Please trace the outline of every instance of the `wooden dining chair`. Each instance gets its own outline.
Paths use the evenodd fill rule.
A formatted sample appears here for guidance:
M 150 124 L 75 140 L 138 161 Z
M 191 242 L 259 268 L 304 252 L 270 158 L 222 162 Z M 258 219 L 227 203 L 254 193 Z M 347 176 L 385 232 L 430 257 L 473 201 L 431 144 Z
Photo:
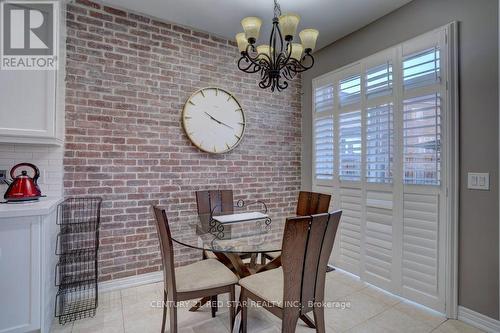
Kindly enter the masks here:
M 185 266 L 175 268 L 174 263 L 174 259 L 173 244 L 167 217 L 165 210 L 154 206 L 153 208 L 159 239 L 162 258 L 164 278 L 164 297 L 162 327 L 162 333 L 165 331 L 167 309 L 169 310 L 170 316 L 170 333 L 177 333 L 177 303 L 182 301 L 228 293 L 230 294 L 230 316 L 231 328 L 234 323 L 235 311 L 234 303 L 235 297 L 235 285 L 238 281 L 238 277 L 225 266 L 216 259 L 207 259 Z
M 288 218 L 285 225 L 282 248 L 281 267 L 255 274 L 240 280 L 241 292 L 241 328 L 243 333 L 247 333 L 247 319 L 248 299 L 253 300 L 263 305 L 265 309 L 282 319 L 282 333 L 295 333 L 298 319 L 306 316 L 311 310 L 314 314 L 314 322 L 317 333 L 325 333 L 324 306 L 320 306 L 324 301 L 326 270 L 327 264 L 331 253 L 342 212 L 338 211 L 331 214 L 327 213 L 310 216 Z
M 234 210 L 233 190 L 204 190 L 202 191 L 196 191 L 196 195 L 197 209 L 199 215 L 210 214 L 214 213 L 215 215 L 224 214 L 232 214 Z
M 234 214 L 234 205 L 233 190 L 203 190 L 201 191 L 196 191 L 196 195 L 197 211 L 200 218 L 209 219 L 211 215 L 217 215 Z M 212 251 L 203 251 L 203 258 L 218 258 Z M 246 254 L 239 256 L 243 259 L 251 258 L 254 262 L 256 256 L 253 256 Z M 225 228 L 226 232 L 230 232 L 230 225 Z M 201 221 L 207 225 L 209 221 Z M 225 264 L 231 264 L 225 262 Z
M 307 216 L 316 214 L 327 213 L 329 209 L 331 199 L 331 195 L 314 192 L 301 191 L 300 190 L 296 207 L 296 216 Z M 262 254 L 261 259 L 261 264 L 265 264 L 266 259 L 272 260 L 280 256 L 282 252 L 271 252 Z

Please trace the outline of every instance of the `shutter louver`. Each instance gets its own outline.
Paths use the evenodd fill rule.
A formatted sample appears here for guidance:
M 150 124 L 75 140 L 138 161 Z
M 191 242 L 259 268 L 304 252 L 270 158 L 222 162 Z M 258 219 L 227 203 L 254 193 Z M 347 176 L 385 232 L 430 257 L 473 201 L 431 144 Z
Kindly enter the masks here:
M 333 126 L 333 117 L 320 118 L 315 120 L 314 132 L 315 152 L 315 176 L 317 180 L 333 180 L 334 143 Z
M 353 111 L 355 112 L 341 113 L 339 117 L 339 175 L 341 180 L 356 181 L 360 181 L 361 171 L 361 111 Z
M 392 259 L 393 255 L 392 251 L 393 235 L 392 229 L 393 217 L 393 197 L 392 193 L 387 192 L 367 191 L 366 208 L 365 254 L 366 255 L 365 262 L 366 273 L 370 275 L 375 281 L 386 285 L 390 283 L 392 274 Z
M 404 183 L 409 184 L 440 185 L 440 180 L 441 123 L 440 110 L 440 97 L 438 93 L 405 100 L 403 108 L 404 121 L 403 125 L 404 151 Z
M 405 90 L 419 87 L 433 84 L 440 83 L 440 50 L 436 47 L 406 56 L 403 61 L 403 81 Z
M 354 269 L 359 266 L 361 251 L 361 191 L 357 189 L 352 189 L 342 188 L 340 194 L 340 206 L 343 212 L 342 215 L 342 222 L 340 225 L 340 251 L 341 259 L 344 264 L 344 268 Z
M 368 182 L 381 183 L 392 183 L 393 145 L 393 120 L 392 103 L 366 109 L 366 124 L 365 128 L 366 134 L 366 179 Z
M 329 86 L 324 86 L 316 89 L 315 92 L 315 97 L 314 102 L 315 112 L 319 113 L 322 112 L 333 112 L 333 85 L 327 85 Z
M 366 95 L 369 99 L 374 97 L 390 95 L 392 92 L 393 79 L 392 70 L 392 65 L 390 62 L 377 66 L 371 68 L 366 71 L 366 86 Z
M 343 106 L 359 102 L 361 95 L 361 79 L 360 75 L 356 75 L 344 79 L 339 82 L 339 93 L 340 105 Z
M 438 292 L 438 239 L 439 201 L 437 195 L 423 194 L 413 194 L 405 193 L 404 198 L 403 244 L 403 262 L 402 271 L 403 287 L 432 296 L 436 296 Z

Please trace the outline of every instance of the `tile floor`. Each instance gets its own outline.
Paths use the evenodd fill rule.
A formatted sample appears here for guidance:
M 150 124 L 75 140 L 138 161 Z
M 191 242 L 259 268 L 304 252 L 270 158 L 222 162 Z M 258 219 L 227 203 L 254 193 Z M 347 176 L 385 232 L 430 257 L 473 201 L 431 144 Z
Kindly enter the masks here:
M 327 332 L 332 333 L 346 332 L 350 333 L 407 332 L 422 332 L 451 333 L 456 332 L 471 333 L 480 331 L 460 321 L 447 319 L 434 312 L 415 305 L 370 286 L 343 272 L 336 271 L 327 274 L 326 300 L 337 302 L 338 307 L 325 309 Z M 161 328 L 162 309 L 151 306 L 154 302 L 162 300 L 162 283 L 157 283 L 100 294 L 98 311 L 95 317 L 77 321 L 71 324 L 61 325 L 54 323 L 51 333 L 158 333 Z M 189 312 L 187 307 L 178 309 L 179 333 L 229 333 L 229 316 L 227 308 L 220 308 L 216 318 L 211 318 L 209 307 L 204 307 L 196 312 Z M 249 312 L 249 332 L 276 333 L 282 332 L 279 320 L 261 308 L 252 308 Z M 315 332 L 300 322 L 296 333 Z M 228 299 L 221 296 L 220 300 Z M 341 305 L 346 305 L 342 310 Z

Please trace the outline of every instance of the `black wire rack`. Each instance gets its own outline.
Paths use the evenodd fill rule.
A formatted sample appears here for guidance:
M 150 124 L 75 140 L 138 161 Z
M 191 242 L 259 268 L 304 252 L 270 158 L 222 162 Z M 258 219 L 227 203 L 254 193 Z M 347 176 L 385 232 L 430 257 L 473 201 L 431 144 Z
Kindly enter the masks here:
M 100 213 L 102 199 L 95 197 L 69 198 L 59 204 L 57 214 L 57 223 L 60 227 L 60 231 L 57 237 L 56 254 L 60 257 L 55 269 L 55 285 L 59 287 L 56 297 L 55 316 L 59 318 L 59 323 L 63 324 L 95 315 L 98 303 L 98 260 Z

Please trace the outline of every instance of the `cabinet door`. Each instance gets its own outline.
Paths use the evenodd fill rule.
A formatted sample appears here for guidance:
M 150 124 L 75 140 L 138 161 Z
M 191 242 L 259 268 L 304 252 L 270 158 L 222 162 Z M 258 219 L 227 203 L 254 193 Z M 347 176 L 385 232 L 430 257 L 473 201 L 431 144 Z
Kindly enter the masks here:
M 25 71 L 17 70 L 9 71 L 3 69 L 0 73 L 0 99 L 2 102 L 0 108 L 0 136 L 50 138 L 55 138 L 56 134 L 56 104 L 55 93 L 57 71 L 35 71 L 29 70 Z
M 11 333 L 28 332 L 40 329 L 40 298 L 41 292 L 40 281 L 40 224 L 39 217 L 23 217 L 19 218 L 0 219 L 0 310 L 0 333 Z

